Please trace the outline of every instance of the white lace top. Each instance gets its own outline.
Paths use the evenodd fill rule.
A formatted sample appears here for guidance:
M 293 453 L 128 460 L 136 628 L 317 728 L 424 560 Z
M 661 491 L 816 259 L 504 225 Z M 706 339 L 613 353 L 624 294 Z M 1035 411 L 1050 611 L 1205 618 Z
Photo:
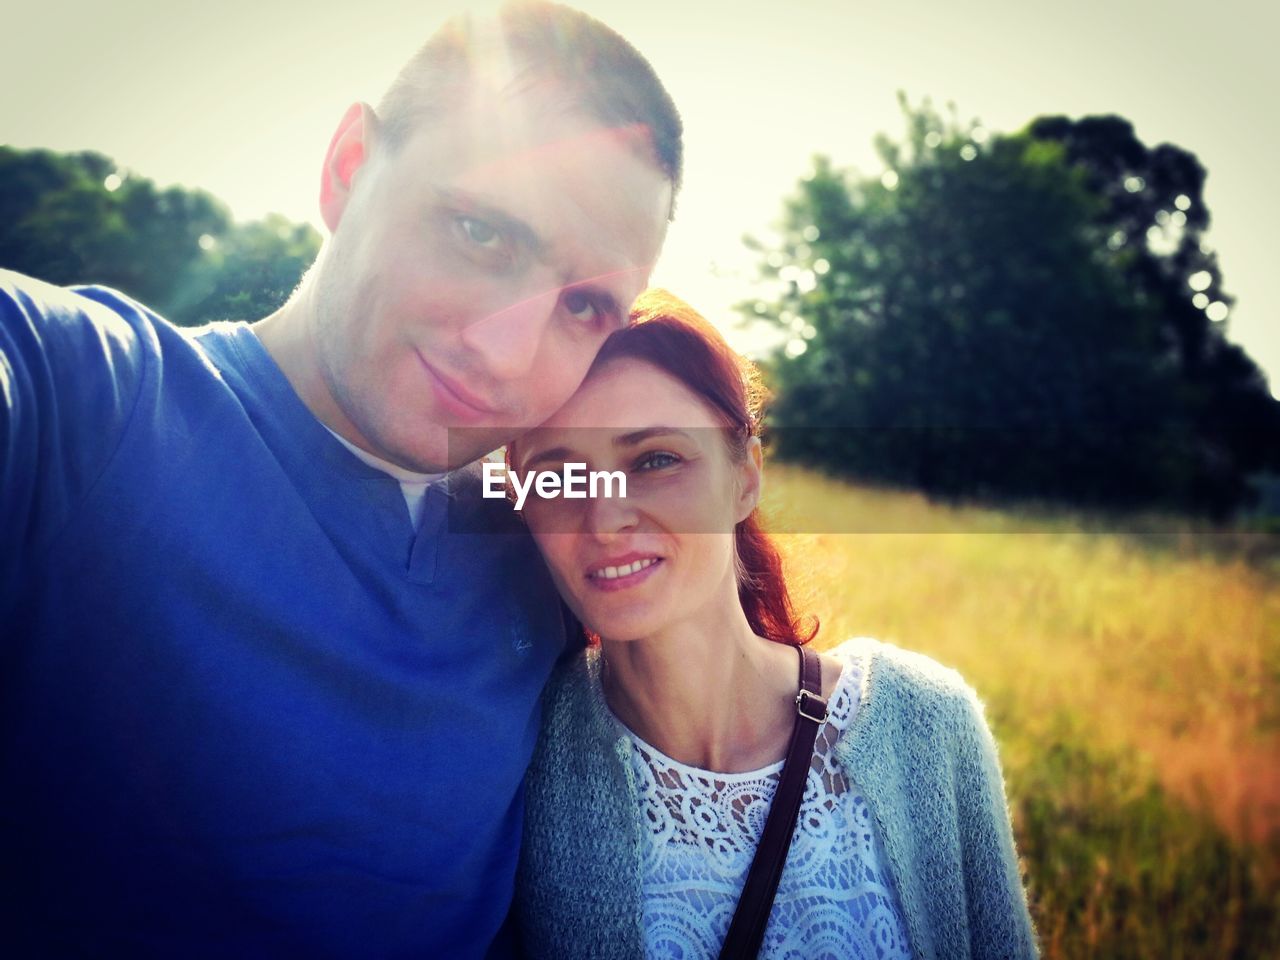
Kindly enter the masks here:
M 784 763 L 744 773 L 714 773 L 690 767 L 665 755 L 627 731 L 642 804 L 642 822 L 647 828 L 642 853 L 643 924 L 648 958 L 715 958 L 725 937 Z M 867 805 L 857 788 L 834 763 L 831 747 L 856 713 L 862 679 L 861 663 L 847 658 L 830 700 L 830 715 L 820 730 L 796 829 L 759 956 L 773 960 L 820 960 L 826 958 L 881 960 L 909 957 L 904 923 L 883 864 L 883 856 Z

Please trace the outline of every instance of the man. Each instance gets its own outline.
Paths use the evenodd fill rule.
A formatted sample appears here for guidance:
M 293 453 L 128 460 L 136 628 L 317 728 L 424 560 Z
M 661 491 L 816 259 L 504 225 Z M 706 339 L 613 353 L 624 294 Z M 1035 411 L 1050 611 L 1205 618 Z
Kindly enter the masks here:
M 264 321 L 181 332 L 121 295 L 98 287 L 63 291 L 9 273 L 0 285 L 0 530 L 0 623 L 4 624 L 0 820 L 5 893 L 0 948 L 6 956 L 483 956 L 507 915 L 519 842 L 521 780 L 533 746 L 540 688 L 566 641 L 561 609 L 540 563 L 502 501 L 485 500 L 454 472 L 447 491 L 433 481 L 545 418 L 575 390 L 601 342 L 622 322 L 658 254 L 680 176 L 680 119 L 647 63 L 616 34 L 574 10 L 540 4 L 508 8 L 493 25 L 462 19 L 446 26 L 407 67 L 376 109 L 356 104 L 341 121 L 323 164 L 320 208 L 331 235 L 320 258 L 285 307 Z M 450 535 L 445 508 L 495 532 Z

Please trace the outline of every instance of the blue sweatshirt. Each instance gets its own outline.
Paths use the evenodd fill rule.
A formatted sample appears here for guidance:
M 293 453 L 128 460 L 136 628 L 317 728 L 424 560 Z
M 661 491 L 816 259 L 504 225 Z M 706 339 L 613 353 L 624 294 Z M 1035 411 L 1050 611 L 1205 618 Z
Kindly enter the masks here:
M 0 272 L 0 839 L 1 955 L 468 957 L 485 955 L 508 911 L 520 839 L 522 779 L 537 735 L 539 693 L 566 640 L 562 610 L 546 571 L 505 501 L 481 500 L 477 474 L 465 470 L 430 488 L 422 522 L 415 531 L 396 480 L 362 463 L 313 417 L 246 324 L 179 330 L 118 293 L 100 288 L 61 289 Z

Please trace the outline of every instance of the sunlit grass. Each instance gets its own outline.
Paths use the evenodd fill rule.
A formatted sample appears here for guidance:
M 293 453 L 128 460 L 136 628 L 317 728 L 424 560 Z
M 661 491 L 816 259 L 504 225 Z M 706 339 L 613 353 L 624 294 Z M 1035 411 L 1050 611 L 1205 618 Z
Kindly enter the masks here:
M 815 531 L 854 528 L 936 532 L 787 534 L 781 538 L 810 609 L 822 619 L 821 646 L 868 634 L 922 652 L 960 670 L 982 696 L 1001 748 L 1015 820 L 1047 956 L 1280 957 L 1280 575 L 1265 560 L 1264 542 L 1165 531 L 1157 538 L 1107 531 L 1103 523 L 1075 515 L 940 507 L 918 496 L 852 487 L 776 464 L 769 471 L 770 501 L 784 510 L 787 528 Z

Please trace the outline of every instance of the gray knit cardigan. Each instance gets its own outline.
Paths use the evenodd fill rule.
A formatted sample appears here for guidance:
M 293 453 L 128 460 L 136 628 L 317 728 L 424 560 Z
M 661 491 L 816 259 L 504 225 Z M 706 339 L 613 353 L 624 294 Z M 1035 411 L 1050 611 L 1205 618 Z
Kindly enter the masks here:
M 926 657 L 860 637 L 841 646 L 838 654 L 863 657 L 863 686 L 856 716 L 834 745 L 835 759 L 861 791 L 874 817 L 915 958 L 1035 958 L 1035 938 L 1020 877 L 996 749 L 975 694 L 957 673 Z M 598 651 L 588 650 L 559 669 L 545 693 L 543 727 L 527 781 L 524 845 L 516 884 L 515 913 L 530 958 L 640 958 L 644 957 L 641 904 L 639 797 L 624 732 L 602 698 Z

